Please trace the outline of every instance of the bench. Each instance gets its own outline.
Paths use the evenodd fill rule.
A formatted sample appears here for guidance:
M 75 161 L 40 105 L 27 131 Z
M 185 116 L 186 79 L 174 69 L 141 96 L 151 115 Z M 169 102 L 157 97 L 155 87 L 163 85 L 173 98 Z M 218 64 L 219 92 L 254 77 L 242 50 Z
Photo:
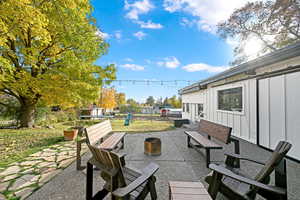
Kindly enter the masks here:
M 210 150 L 213 149 L 222 149 L 223 147 L 219 144 L 218 144 L 211 140 L 211 138 L 213 138 L 223 143 L 228 144 L 231 142 L 234 142 L 234 150 L 236 154 L 239 154 L 239 141 L 231 136 L 231 134 L 232 128 L 225 126 L 212 122 L 202 119 L 201 119 L 199 123 L 199 126 L 198 131 L 187 131 L 183 132 L 187 135 L 187 144 L 189 148 L 194 147 L 197 151 L 200 147 L 201 148 L 205 149 L 206 153 L 206 161 L 207 169 L 210 163 Z M 191 139 L 197 143 L 196 145 L 195 145 L 191 143 Z M 239 163 L 237 163 L 236 167 L 239 167 Z
M 86 168 L 81 166 L 81 145 L 82 143 L 86 143 L 97 147 L 103 149 L 110 151 L 114 150 L 116 151 L 122 148 L 124 148 L 124 137 L 126 133 L 113 133 L 111 125 L 110 120 L 106 120 L 106 121 L 101 122 L 84 129 L 85 137 L 77 142 L 77 161 L 76 166 L 77 170 L 80 170 Z M 107 136 L 110 135 L 109 137 Z
M 205 188 L 202 183 L 198 182 L 188 182 L 174 181 L 170 181 L 169 184 L 169 200 L 212 200 L 212 199 Z

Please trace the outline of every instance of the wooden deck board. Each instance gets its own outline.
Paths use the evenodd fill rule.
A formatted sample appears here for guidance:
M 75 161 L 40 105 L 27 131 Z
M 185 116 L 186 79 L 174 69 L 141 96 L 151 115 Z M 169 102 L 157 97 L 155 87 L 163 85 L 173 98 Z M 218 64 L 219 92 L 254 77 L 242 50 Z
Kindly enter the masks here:
M 212 200 L 212 199 L 205 188 L 201 182 L 186 182 L 174 181 L 170 181 L 169 183 L 170 195 L 171 195 L 170 199 L 173 200 Z

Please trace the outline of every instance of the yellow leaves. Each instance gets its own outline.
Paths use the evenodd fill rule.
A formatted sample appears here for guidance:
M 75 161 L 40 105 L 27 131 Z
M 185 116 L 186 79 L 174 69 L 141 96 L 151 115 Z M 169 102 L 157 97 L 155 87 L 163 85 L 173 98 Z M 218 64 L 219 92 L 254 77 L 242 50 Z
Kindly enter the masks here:
M 112 109 L 116 107 L 117 106 L 116 99 L 116 93 L 115 89 L 111 88 L 102 88 L 102 89 L 99 100 L 99 106 L 102 108 L 108 109 Z
M 59 105 L 62 107 L 67 107 L 80 106 L 87 103 L 94 103 L 99 97 L 99 89 L 102 78 L 111 79 L 115 78 L 115 66 L 111 65 L 106 68 L 97 67 L 93 65 L 98 58 L 106 52 L 107 45 L 95 35 L 96 28 L 88 17 L 91 11 L 91 6 L 89 0 L 63 0 L 45 1 L 23 0 L 0 0 L 0 77 L 0 81 L 5 81 L 6 86 L 19 95 L 30 99 L 37 96 L 48 105 Z

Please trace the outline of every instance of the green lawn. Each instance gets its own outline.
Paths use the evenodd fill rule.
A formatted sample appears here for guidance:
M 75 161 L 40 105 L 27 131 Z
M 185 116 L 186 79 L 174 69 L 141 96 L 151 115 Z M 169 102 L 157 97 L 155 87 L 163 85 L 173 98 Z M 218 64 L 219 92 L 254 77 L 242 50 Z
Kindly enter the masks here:
M 157 114 L 146 114 L 138 113 L 134 113 L 133 116 L 136 117 L 158 117 L 161 115 L 156 113 Z M 128 114 L 121 113 L 117 113 L 116 116 L 126 117 Z
M 172 123 L 168 121 L 142 120 L 135 120 L 128 126 L 124 126 L 124 120 L 112 120 L 112 126 L 114 131 L 119 131 L 131 133 L 135 133 L 152 132 L 162 131 L 166 130 L 170 130 L 174 128 L 173 123 Z
M 89 126 L 100 121 L 94 120 L 96 121 L 89 121 L 69 122 L 54 124 L 52 129 L 45 128 L 25 129 L 0 129 L 0 167 L 4 167 L 13 162 L 15 162 L 23 159 L 29 155 L 36 152 L 48 147 L 50 145 L 58 143 L 63 141 L 63 130 L 71 126 L 78 125 Z M 163 121 L 137 120 L 130 124 L 130 126 L 124 126 L 124 120 L 112 120 L 113 131 L 124 131 L 130 133 L 137 133 L 147 132 L 169 130 L 173 128 L 172 122 Z

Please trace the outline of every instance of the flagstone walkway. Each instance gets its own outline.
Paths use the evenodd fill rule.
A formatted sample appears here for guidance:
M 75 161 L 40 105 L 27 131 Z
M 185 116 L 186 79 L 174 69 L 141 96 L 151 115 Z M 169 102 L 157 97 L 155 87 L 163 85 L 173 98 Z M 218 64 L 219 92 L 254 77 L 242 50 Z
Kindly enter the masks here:
M 0 169 L 0 200 L 13 199 L 18 199 L 23 200 L 33 192 L 49 181 L 52 178 L 73 162 L 76 158 L 76 145 L 73 141 L 71 142 L 64 142 L 59 144 L 53 145 L 48 148 L 41 151 L 33 154 L 26 158 L 24 161 L 11 164 L 8 168 L 4 169 Z M 87 148 L 84 145 L 83 148 L 82 153 L 86 152 Z

